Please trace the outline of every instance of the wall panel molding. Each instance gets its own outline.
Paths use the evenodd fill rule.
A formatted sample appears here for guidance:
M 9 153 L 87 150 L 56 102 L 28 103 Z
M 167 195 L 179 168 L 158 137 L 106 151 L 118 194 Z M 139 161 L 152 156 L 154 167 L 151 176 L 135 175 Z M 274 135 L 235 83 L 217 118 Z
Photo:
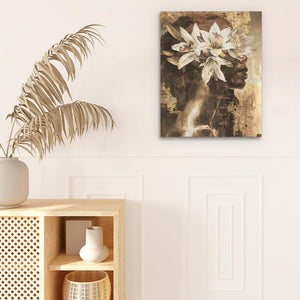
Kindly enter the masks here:
M 262 299 L 262 278 L 263 274 L 262 261 L 262 191 L 263 177 L 259 174 L 199 174 L 195 173 L 187 175 L 186 202 L 187 224 L 186 228 L 188 237 L 186 253 L 188 258 L 188 262 L 186 271 L 190 294 L 188 300 L 206 299 L 217 300 Z
M 129 178 L 136 178 L 138 179 L 140 188 L 139 197 L 143 202 L 143 175 L 142 173 L 120 172 L 102 172 L 104 173 L 77 175 L 67 175 L 66 178 L 66 198 L 71 198 L 73 197 L 72 192 L 72 185 L 74 181 L 74 179 L 82 178 L 99 179 L 104 178 L 102 179 L 109 178 L 113 180 L 113 178 L 124 178 L 122 179 Z M 113 199 L 111 197 L 115 195 L 116 196 L 122 196 L 122 198 L 126 199 L 126 193 L 124 190 L 120 190 L 123 192 L 115 192 L 115 188 L 111 188 L 110 190 L 103 194 L 103 192 L 102 195 L 108 195 L 109 199 Z M 102 193 L 96 192 L 90 191 L 86 191 L 84 194 L 85 196 L 100 195 Z M 118 188 L 117 185 L 116 188 Z
M 210 251 L 206 251 L 206 259 L 207 264 L 206 269 L 206 289 L 210 291 L 244 291 L 245 270 L 244 267 L 245 236 L 244 227 L 245 223 L 244 218 L 245 213 L 244 209 L 245 193 L 205 193 L 205 204 L 206 208 L 205 213 L 205 219 L 206 245 L 211 245 Z

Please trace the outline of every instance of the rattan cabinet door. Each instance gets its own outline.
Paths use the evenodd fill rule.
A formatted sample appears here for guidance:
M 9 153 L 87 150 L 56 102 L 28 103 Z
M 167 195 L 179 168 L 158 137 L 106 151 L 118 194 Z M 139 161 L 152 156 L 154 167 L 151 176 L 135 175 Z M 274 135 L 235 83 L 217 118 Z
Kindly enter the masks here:
M 40 271 L 40 222 L 39 217 L 0 217 L 0 300 L 41 300 L 39 291 Z

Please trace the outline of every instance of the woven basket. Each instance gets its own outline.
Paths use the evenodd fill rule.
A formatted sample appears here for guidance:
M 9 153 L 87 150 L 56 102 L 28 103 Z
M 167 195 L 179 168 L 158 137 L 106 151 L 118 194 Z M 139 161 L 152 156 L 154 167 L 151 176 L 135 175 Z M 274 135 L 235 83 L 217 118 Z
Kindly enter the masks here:
M 77 271 L 69 273 L 65 277 L 63 287 L 63 299 L 66 300 L 110 300 L 111 294 L 111 286 L 109 277 L 107 273 L 102 271 Z

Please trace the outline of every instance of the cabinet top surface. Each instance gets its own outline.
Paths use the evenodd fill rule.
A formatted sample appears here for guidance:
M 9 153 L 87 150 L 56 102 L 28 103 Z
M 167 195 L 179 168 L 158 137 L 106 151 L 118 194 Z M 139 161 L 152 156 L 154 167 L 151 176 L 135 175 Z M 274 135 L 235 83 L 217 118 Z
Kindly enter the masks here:
M 94 199 L 30 199 L 21 204 L 19 207 L 11 209 L 4 209 L 0 210 L 0 216 L 69 216 L 112 216 L 116 215 L 119 211 L 125 207 L 125 200 L 121 199 L 98 200 Z

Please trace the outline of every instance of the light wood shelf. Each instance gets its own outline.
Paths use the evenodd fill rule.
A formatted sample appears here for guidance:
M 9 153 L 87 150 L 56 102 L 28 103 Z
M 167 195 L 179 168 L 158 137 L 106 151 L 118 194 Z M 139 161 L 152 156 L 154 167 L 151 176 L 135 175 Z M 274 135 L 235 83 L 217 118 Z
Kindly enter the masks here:
M 67 255 L 63 252 L 60 252 L 49 265 L 48 267 L 50 271 L 85 271 L 94 270 L 113 271 L 114 269 L 113 255 L 113 251 L 114 250 L 110 249 L 110 253 L 107 259 L 104 261 L 100 263 L 89 263 L 85 262 L 81 259 L 79 255 Z
M 1 291 L 2 295 L 6 295 L 8 299 L 23 299 L 22 290 L 20 290 L 20 298 L 17 291 L 12 295 L 11 291 L 21 286 L 28 283 L 28 293 L 34 295 L 35 299 L 44 300 L 62 300 L 62 286 L 64 277 L 69 271 L 103 270 L 108 272 L 112 285 L 112 300 L 125 300 L 125 227 L 125 200 L 105 200 L 83 199 L 78 200 L 62 199 L 35 200 L 26 200 L 20 207 L 14 209 L 0 210 L 0 232 L 4 233 L 5 238 L 0 245 L 0 264 L 6 266 L 7 254 L 12 243 L 21 250 L 13 252 L 17 261 L 31 260 L 29 265 L 11 264 L 5 267 L 8 274 L 19 274 L 17 278 L 9 277 L 12 282 L 9 290 L 5 291 L 5 286 Z M 70 217 L 92 217 L 94 225 L 103 227 L 104 237 L 104 244 L 109 247 L 110 251 L 109 257 L 101 263 L 91 264 L 82 261 L 78 255 L 65 255 L 65 220 Z M 30 253 L 24 247 L 25 241 L 30 241 L 31 249 Z M 0 281 L 6 280 L 8 278 L 1 278 Z M 30 279 L 27 274 L 31 274 Z
M 42 199 L 30 199 L 21 204 L 18 208 L 10 209 L 0 210 L 0 216 L 68 216 L 111 216 L 118 215 L 120 210 L 124 205 L 124 200 L 112 199 L 106 200 L 84 199 Z

